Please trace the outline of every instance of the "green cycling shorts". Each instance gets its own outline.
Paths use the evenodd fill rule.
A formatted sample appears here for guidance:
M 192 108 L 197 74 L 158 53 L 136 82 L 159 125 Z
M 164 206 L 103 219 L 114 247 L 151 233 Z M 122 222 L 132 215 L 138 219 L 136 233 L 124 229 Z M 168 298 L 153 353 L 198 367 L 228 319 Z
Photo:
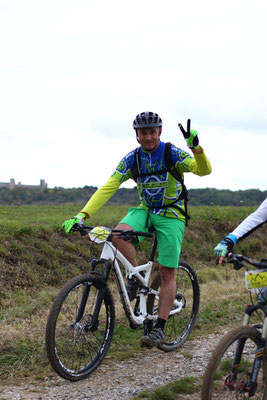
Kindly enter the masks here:
M 175 218 L 170 218 L 148 212 L 146 209 L 139 207 L 134 207 L 129 209 L 127 215 L 122 219 L 120 223 L 124 223 L 129 225 L 135 230 L 148 232 L 149 228 L 153 226 L 155 230 L 158 244 L 158 256 L 157 261 L 163 266 L 173 268 L 178 268 L 178 264 L 185 230 L 185 223 Z M 142 237 L 138 237 L 138 241 L 132 243 L 135 245 L 145 238 Z

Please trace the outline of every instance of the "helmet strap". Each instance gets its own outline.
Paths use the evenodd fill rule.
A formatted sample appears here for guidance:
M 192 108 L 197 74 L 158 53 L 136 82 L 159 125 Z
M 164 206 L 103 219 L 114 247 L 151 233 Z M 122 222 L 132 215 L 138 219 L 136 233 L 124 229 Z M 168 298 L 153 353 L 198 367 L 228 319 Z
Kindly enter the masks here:
M 136 137 L 137 142 L 140 144 L 139 137 L 138 139 L 137 129 L 135 129 Z

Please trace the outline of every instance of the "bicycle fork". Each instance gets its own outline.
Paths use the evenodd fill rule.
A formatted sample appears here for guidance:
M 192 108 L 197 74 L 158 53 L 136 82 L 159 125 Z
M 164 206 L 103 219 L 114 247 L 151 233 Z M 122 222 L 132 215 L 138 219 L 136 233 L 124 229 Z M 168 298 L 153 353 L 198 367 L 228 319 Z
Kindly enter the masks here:
M 105 273 L 103 278 L 104 287 L 100 288 L 98 293 L 95 305 L 91 319 L 90 324 L 86 324 L 85 330 L 89 330 L 92 332 L 96 331 L 98 327 L 98 318 L 102 303 L 104 299 L 106 291 L 108 277 L 111 269 L 111 263 L 104 259 L 96 260 L 94 259 L 91 264 L 90 273 L 95 273 L 96 266 L 100 264 L 104 264 L 106 268 L 105 269 Z M 78 309 L 75 325 L 79 324 L 84 314 L 85 308 L 87 302 L 91 287 L 91 286 L 88 282 L 84 288 L 81 300 Z
M 245 382 L 237 389 L 241 392 L 249 393 L 249 397 L 253 397 L 257 389 L 257 381 L 264 353 L 267 336 L 267 315 L 265 315 L 265 320 L 263 325 L 262 334 L 256 352 L 252 368 L 249 374 L 250 379 L 249 379 L 248 383 Z M 236 387 L 236 380 L 245 344 L 247 338 L 243 338 L 238 340 L 237 346 L 232 366 L 232 373 L 227 377 L 225 381 L 225 385 L 229 387 L 233 391 Z M 250 305 L 247 306 L 245 313 L 243 325 L 246 326 L 249 324 L 249 320 L 251 315 L 256 309 L 260 308 L 264 309 L 258 304 L 254 306 Z
M 249 393 L 249 397 L 254 396 L 257 388 L 257 380 L 260 369 L 261 363 L 263 357 L 265 344 L 265 339 L 261 338 L 260 342 L 257 348 L 252 368 L 251 373 L 247 376 L 250 377 L 249 381 L 241 383 L 237 390 L 241 393 Z M 227 377 L 224 384 L 232 390 L 236 389 L 237 382 L 236 382 L 240 366 L 240 364 L 244 348 L 245 343 L 247 339 L 243 338 L 238 340 L 237 346 L 232 366 L 232 373 Z

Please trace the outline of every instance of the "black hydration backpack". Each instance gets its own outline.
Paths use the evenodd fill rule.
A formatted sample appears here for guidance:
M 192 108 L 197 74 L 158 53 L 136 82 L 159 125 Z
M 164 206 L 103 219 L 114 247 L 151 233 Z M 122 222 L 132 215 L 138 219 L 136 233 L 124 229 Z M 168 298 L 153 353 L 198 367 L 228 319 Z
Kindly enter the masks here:
M 184 216 L 186 220 L 186 226 L 190 217 L 187 212 L 188 193 L 182 177 L 178 171 L 173 163 L 171 155 L 171 142 L 165 143 L 164 160 L 166 169 L 161 170 L 156 172 L 144 173 L 140 173 L 140 147 L 135 150 L 134 162 L 133 171 L 132 170 L 133 175 L 133 179 L 137 182 L 137 178 L 142 176 L 159 175 L 168 172 L 181 184 L 182 190 L 178 198 L 168 205 L 164 205 L 159 207 L 149 207 L 152 208 L 159 208 L 163 209 L 168 207 L 172 207 L 177 209 Z M 183 199 L 184 201 L 185 210 L 175 204 L 179 200 Z

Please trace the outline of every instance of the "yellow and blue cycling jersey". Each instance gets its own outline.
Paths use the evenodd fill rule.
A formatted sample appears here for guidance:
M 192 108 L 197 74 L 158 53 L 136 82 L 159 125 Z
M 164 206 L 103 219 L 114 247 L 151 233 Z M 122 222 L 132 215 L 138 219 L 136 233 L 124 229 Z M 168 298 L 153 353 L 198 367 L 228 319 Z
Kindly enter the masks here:
M 184 221 L 185 217 L 175 208 L 171 206 L 166 208 L 166 205 L 172 204 L 177 200 L 176 204 L 184 210 L 184 200 L 178 199 L 182 189 L 181 184 L 167 171 L 163 172 L 166 168 L 164 160 L 164 155 L 165 143 L 161 141 L 158 147 L 154 152 L 146 152 L 140 149 L 140 171 L 141 175 L 137 179 L 137 188 L 140 200 L 140 207 L 148 209 L 153 213 L 172 218 L 178 218 Z M 109 200 L 123 182 L 134 178 L 133 172 L 134 166 L 135 150 L 133 150 L 122 159 L 106 184 L 99 188 L 91 198 L 82 211 L 86 212 L 91 216 L 104 204 Z M 173 145 L 171 147 L 171 155 L 173 163 L 182 177 L 185 172 L 191 172 L 197 175 L 202 176 L 211 173 L 211 166 L 209 161 L 204 152 L 200 154 L 194 154 L 194 157 L 185 151 Z

